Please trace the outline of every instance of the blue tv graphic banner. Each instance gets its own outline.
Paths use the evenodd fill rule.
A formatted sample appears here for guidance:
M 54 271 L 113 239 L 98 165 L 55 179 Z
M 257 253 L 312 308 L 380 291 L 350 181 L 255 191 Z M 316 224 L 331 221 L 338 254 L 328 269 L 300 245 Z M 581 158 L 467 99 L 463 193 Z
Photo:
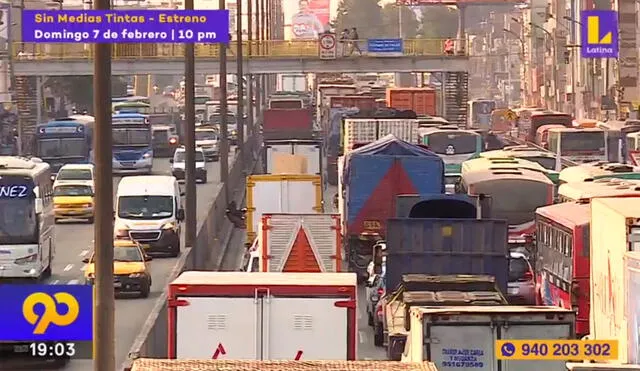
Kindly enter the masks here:
M 584 58 L 618 58 L 619 50 L 618 38 L 619 34 L 618 19 L 618 12 L 610 10 L 586 10 L 581 12 L 581 56 Z
M 370 53 L 403 53 L 403 39 L 369 39 L 367 43 L 367 51 Z
M 229 10 L 75 10 L 24 10 L 22 21 L 22 38 L 23 42 L 44 43 L 229 43 Z
M 2 300 L 0 307 L 0 342 L 7 341 L 93 341 L 93 287 L 89 285 L 31 285 L 27 284 L 15 285 L 9 285 L 1 284 L 0 289 L 0 296 Z

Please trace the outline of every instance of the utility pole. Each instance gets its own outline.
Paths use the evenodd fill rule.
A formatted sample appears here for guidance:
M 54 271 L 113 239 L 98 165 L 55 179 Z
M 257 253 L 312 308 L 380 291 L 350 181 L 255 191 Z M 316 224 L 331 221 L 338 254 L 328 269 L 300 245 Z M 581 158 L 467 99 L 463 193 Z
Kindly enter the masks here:
M 245 134 L 245 122 L 244 117 L 245 111 L 243 78 L 244 80 L 243 65 L 244 60 L 243 55 L 242 10 L 242 4 L 243 0 L 237 0 L 237 9 L 236 13 L 237 17 L 236 26 L 236 32 L 237 38 L 236 42 L 237 48 L 236 56 L 237 60 L 237 72 L 236 76 L 237 82 L 237 110 L 238 114 L 236 115 L 237 125 L 237 134 L 238 146 L 240 153 L 240 159 L 242 162 L 242 166 L 244 166 L 246 157 L 244 142 Z
M 220 113 L 221 117 L 220 128 L 220 135 L 221 139 L 219 167 L 220 165 L 220 181 L 224 184 L 223 189 L 225 193 L 225 200 L 227 205 L 230 201 L 230 194 L 228 186 L 228 180 L 229 166 L 228 162 L 229 152 L 228 127 L 228 118 L 227 114 L 228 108 L 227 85 L 227 44 L 223 43 L 219 43 L 219 59 L 220 66 L 219 70 L 220 90 Z M 226 0 L 219 0 L 219 10 L 226 10 Z
M 185 134 L 185 184 L 186 198 L 185 245 L 188 247 L 193 247 L 196 241 L 197 229 L 197 224 L 196 201 L 197 201 L 195 155 L 195 51 L 193 43 L 186 43 L 185 48 Z M 194 10 L 194 0 L 185 0 L 185 10 Z
M 263 41 L 261 28 L 265 26 L 261 23 L 261 13 L 260 0 L 255 0 L 256 18 L 256 35 L 257 45 L 257 55 L 262 56 L 262 51 L 264 42 Z M 260 74 L 255 75 L 255 101 L 256 115 L 254 119 L 260 122 L 262 105 L 262 96 L 264 93 Z M 254 122 L 254 131 L 256 127 Z
M 263 53 L 268 56 L 268 51 L 270 46 L 268 40 L 268 36 L 267 31 L 269 26 L 267 22 L 267 9 L 265 0 L 260 0 L 260 7 L 261 27 L 259 31 L 262 35 Z M 261 106 L 261 112 L 265 105 L 266 99 L 269 94 L 269 88 L 267 82 L 267 74 L 261 74 L 261 82 L 262 90 L 260 108 Z
M 253 98 L 254 94 L 253 81 L 253 76 L 251 73 L 246 76 L 247 84 L 247 107 L 248 105 L 247 114 L 248 118 L 247 125 L 248 131 L 252 137 L 255 135 L 254 122 L 254 105 Z M 248 19 L 248 38 L 248 57 L 250 61 L 253 51 L 253 29 L 254 25 L 253 18 L 253 0 L 247 0 L 248 9 L 247 7 Z
M 94 99 L 94 108 L 96 123 L 93 138 L 95 164 L 96 168 L 95 181 L 95 225 L 94 230 L 95 252 L 94 321 L 94 371 L 112 371 L 116 368 L 115 361 L 115 296 L 113 283 L 113 200 L 112 159 L 111 84 L 111 51 L 112 45 L 107 43 L 96 43 L 94 47 L 94 75 L 93 79 Z M 110 0 L 94 0 L 94 10 L 110 10 Z

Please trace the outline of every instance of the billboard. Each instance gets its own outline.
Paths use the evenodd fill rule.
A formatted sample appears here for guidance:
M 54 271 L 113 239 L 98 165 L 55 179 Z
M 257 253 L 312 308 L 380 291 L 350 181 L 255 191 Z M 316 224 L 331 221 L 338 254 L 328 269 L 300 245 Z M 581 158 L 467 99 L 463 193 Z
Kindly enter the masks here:
M 618 16 L 616 11 L 608 10 L 586 10 L 581 12 L 581 46 L 581 56 L 584 58 L 617 58 L 619 50 L 618 39 L 619 32 L 618 23 Z
M 283 6 L 286 18 L 291 20 L 288 22 L 290 38 L 296 40 L 314 40 L 318 39 L 319 35 L 329 29 L 330 13 L 330 0 L 285 0 Z

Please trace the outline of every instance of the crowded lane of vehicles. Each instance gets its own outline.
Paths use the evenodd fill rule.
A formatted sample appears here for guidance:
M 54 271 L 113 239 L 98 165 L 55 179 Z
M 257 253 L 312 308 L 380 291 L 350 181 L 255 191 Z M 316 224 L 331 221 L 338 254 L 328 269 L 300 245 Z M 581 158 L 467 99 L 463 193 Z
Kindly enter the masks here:
M 481 135 L 475 131 L 459 129 L 455 126 L 448 126 L 433 128 L 419 129 L 419 143 L 423 144 L 443 159 L 445 164 L 445 174 L 449 177 L 455 177 L 460 175 L 461 171 L 461 165 L 465 161 L 478 156 L 484 150 L 484 142 Z
M 147 115 L 136 113 L 119 113 L 112 116 L 113 150 L 113 157 L 112 164 L 114 173 L 143 173 L 150 174 L 152 169 L 153 163 L 152 129 Z

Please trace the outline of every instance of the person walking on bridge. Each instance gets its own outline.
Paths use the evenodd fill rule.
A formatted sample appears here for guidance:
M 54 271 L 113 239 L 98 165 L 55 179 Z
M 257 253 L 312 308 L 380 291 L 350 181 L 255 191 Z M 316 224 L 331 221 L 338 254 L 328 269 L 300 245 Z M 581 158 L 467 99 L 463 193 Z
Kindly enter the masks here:
M 353 27 L 350 32 L 349 37 L 351 41 L 351 46 L 349 55 L 353 54 L 354 50 L 357 50 L 359 55 L 362 56 L 362 52 L 360 48 L 359 49 L 359 44 L 358 39 L 359 41 L 359 36 L 356 27 Z

